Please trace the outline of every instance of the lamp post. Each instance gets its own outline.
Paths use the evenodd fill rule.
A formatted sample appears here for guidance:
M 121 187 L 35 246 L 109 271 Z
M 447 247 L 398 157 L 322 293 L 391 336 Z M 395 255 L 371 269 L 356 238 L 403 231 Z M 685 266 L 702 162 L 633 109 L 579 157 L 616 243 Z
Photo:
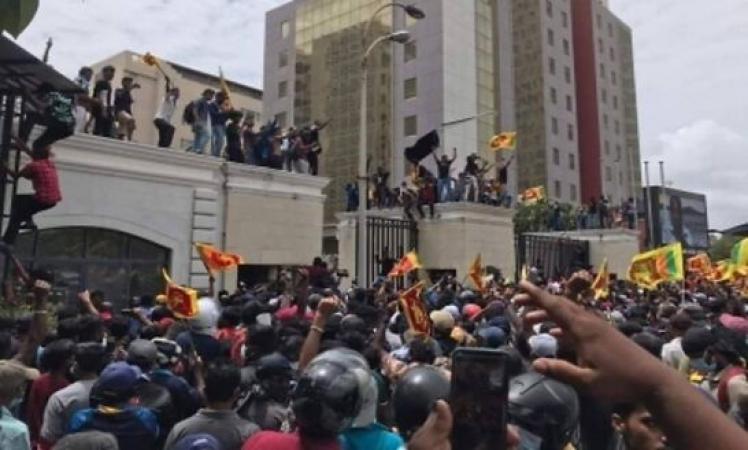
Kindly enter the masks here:
M 406 31 L 398 31 L 379 37 L 371 43 L 365 51 L 362 59 L 361 68 L 360 111 L 359 144 L 358 179 L 358 186 L 359 202 L 357 216 L 358 220 L 357 241 L 358 254 L 357 269 L 357 279 L 360 287 L 366 287 L 368 273 L 367 269 L 368 263 L 368 239 L 366 222 L 368 193 L 367 148 L 367 94 L 368 72 L 367 63 L 369 54 L 378 45 L 384 42 L 393 42 L 403 44 L 409 41 L 411 35 Z

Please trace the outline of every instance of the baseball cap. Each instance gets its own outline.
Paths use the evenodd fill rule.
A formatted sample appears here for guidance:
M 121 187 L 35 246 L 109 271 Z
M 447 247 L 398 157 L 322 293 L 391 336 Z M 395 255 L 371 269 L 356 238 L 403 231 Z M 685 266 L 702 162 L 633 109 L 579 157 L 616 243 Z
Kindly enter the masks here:
M 156 363 L 158 358 L 158 349 L 155 343 L 144 339 L 136 339 L 130 343 L 127 350 L 128 354 L 128 361 L 136 364 L 151 365 Z
M 178 343 L 172 340 L 161 338 L 154 338 L 150 341 L 157 347 L 159 365 L 164 366 L 170 364 L 175 364 L 178 362 L 178 358 L 182 355 L 182 349 Z
M 453 317 L 448 311 L 439 310 L 431 312 L 430 317 L 435 329 L 440 331 L 447 332 L 451 330 L 455 326 L 455 321 Z
M 462 311 L 463 315 L 469 319 L 474 319 L 482 310 L 480 306 L 476 304 L 471 303 L 467 303 L 469 304 L 464 305 Z
M 191 434 L 193 435 L 188 435 L 177 441 L 173 448 L 175 450 L 223 450 L 218 440 L 209 434 Z
M 506 334 L 502 328 L 492 326 L 490 327 L 483 328 L 478 331 L 478 335 L 483 339 L 485 346 L 492 348 L 498 348 L 506 343 Z
M 92 395 L 98 397 L 101 402 L 105 404 L 117 403 L 129 400 L 134 395 L 136 386 L 144 379 L 141 370 L 137 367 L 124 362 L 114 362 L 105 367 L 92 389 Z
M 556 357 L 558 345 L 557 340 L 549 334 L 543 333 L 529 338 L 528 343 L 530 347 L 532 355 L 544 358 L 552 358 Z
M 35 369 L 27 367 L 18 361 L 12 360 L 0 360 L 0 390 L 4 393 L 17 393 L 26 381 L 31 381 L 39 377 L 39 371 Z

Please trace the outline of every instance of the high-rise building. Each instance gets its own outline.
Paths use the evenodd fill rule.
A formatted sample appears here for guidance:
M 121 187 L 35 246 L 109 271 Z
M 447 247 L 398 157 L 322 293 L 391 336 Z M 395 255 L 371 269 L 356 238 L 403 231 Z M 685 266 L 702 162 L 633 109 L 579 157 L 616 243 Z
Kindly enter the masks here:
M 405 28 L 412 38 L 406 45 L 382 45 L 369 61 L 368 112 L 370 171 L 381 165 L 391 171 L 390 184 L 397 185 L 410 170 L 402 151 L 423 134 L 437 128 L 442 139 L 442 152 L 459 151 L 452 176 L 461 172 L 466 156 L 475 152 L 500 166 L 508 154 L 490 152 L 487 142 L 496 132 L 518 130 L 517 162 L 509 172 L 510 192 L 543 184 L 550 199 L 575 204 L 606 194 L 614 205 L 637 192 L 639 152 L 630 29 L 608 10 L 603 0 L 415 0 L 407 3 L 418 6 L 427 16 L 420 21 L 408 17 L 402 8 L 385 9 L 375 18 L 368 41 L 379 35 Z M 358 153 L 360 66 L 365 25 L 374 11 L 391 2 L 383 0 L 294 0 L 267 13 L 266 28 L 264 117 L 276 117 L 282 125 L 304 126 L 314 120 L 333 120 L 323 136 L 322 174 L 331 177 L 325 219 L 331 224 L 344 203 L 344 184 L 355 181 Z

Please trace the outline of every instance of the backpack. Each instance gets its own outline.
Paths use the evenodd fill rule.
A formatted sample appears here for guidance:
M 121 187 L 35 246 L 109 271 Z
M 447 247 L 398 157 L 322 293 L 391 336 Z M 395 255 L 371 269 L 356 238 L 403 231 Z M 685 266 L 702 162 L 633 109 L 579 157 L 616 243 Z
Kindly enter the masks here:
M 182 117 L 183 122 L 190 125 L 194 124 L 196 120 L 196 114 L 194 100 L 185 105 L 183 112 Z

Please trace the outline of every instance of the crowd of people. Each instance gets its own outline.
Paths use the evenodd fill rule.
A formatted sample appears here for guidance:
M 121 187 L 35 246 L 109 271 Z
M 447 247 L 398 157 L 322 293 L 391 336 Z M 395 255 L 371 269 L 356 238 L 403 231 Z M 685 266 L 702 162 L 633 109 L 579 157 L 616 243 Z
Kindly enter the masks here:
M 423 290 L 422 299 L 431 332 L 416 334 L 391 280 L 378 280 L 374 286 L 339 289 L 337 277 L 318 258 L 312 266 L 286 271 L 278 280 L 229 293 L 204 291 L 195 317 L 179 319 L 158 297 L 143 296 L 119 312 L 98 292 L 82 292 L 76 304 L 51 305 L 48 300 L 52 277 L 42 270 L 29 274 L 26 285 L 31 315 L 0 327 L 0 446 L 3 450 L 50 449 L 282 450 L 323 449 L 439 450 L 451 448 L 450 376 L 454 351 L 464 347 L 495 349 L 505 354 L 508 385 L 506 442 L 495 442 L 495 448 L 652 450 L 657 449 L 745 449 L 748 441 L 748 385 L 746 370 L 748 323 L 745 298 L 728 285 L 708 283 L 665 284 L 650 292 L 623 281 L 613 281 L 608 296 L 596 301 L 591 287 L 592 274 L 582 270 L 566 278 L 546 279 L 539 269 L 531 268 L 527 279 L 516 283 L 496 276 L 478 291 L 446 275 Z M 23 302 L 26 297 L 8 297 L 5 302 Z
M 208 154 L 231 161 L 315 175 L 319 173 L 319 156 L 322 150 L 318 133 L 329 124 L 315 121 L 310 125 L 300 128 L 290 127 L 283 131 L 275 120 L 256 129 L 254 117 L 248 117 L 233 107 L 228 92 L 223 90 L 205 89 L 200 97 L 187 102 L 183 106 L 181 117 L 175 117 L 179 109 L 180 89 L 172 83 L 169 77 L 165 76 L 165 90 L 152 124 L 158 131 L 158 146 L 164 148 L 171 147 L 178 121 L 189 127 L 193 134 L 193 141 L 186 151 L 199 154 Z M 84 91 L 75 98 L 74 132 L 132 141 L 137 124 L 133 114 L 133 92 L 141 87 L 129 76 L 122 77 L 120 88 L 113 89 L 112 82 L 115 76 L 115 67 L 105 65 L 95 77 L 91 67 L 82 67 L 74 81 Z

